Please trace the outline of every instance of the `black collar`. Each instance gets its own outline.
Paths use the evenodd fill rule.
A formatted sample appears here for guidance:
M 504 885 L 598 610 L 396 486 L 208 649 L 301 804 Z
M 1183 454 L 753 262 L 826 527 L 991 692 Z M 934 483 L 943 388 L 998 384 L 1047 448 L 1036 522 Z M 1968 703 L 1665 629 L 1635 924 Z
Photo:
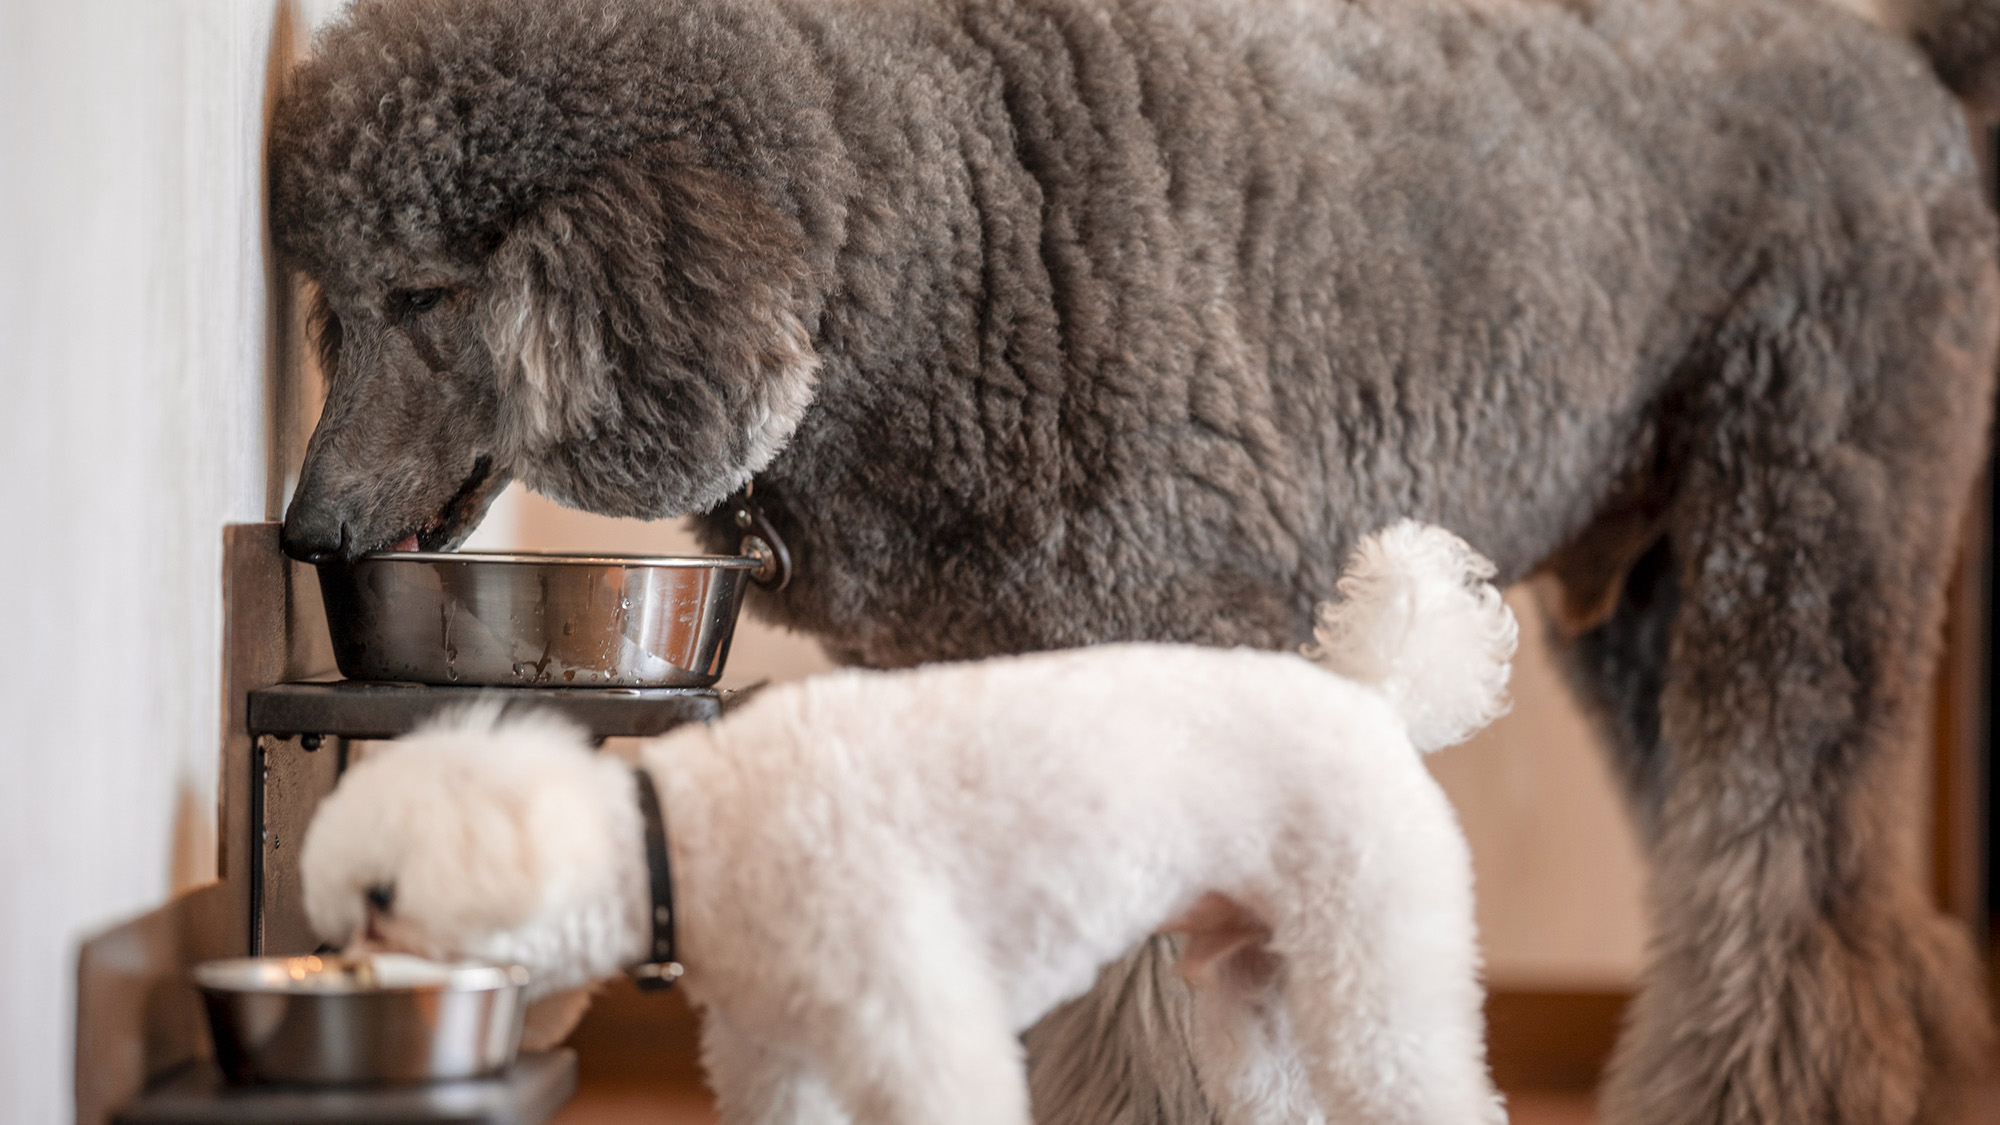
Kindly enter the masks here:
M 677 960 L 673 892 L 665 823 L 658 791 L 649 773 L 643 768 L 635 768 L 639 805 L 645 820 L 645 839 L 650 890 L 650 936 L 648 959 L 626 970 L 641 990 L 654 991 L 670 988 L 683 972 L 683 967 Z

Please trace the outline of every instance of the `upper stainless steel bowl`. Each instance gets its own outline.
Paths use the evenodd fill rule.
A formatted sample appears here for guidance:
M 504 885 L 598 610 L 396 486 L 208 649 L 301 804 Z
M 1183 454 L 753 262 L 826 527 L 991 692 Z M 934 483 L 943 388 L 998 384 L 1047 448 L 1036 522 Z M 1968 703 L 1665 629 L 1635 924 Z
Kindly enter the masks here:
M 518 1055 L 525 1007 L 522 990 L 529 980 L 525 968 L 436 963 L 399 955 L 373 956 L 373 981 L 342 971 L 337 957 L 249 958 L 201 963 L 194 970 L 195 979 L 204 996 L 219 1065 L 231 1082 L 334 1084 L 409 1082 L 476 1077 L 506 1069 Z
M 730 556 L 640 557 L 395 551 L 317 567 L 331 637 L 340 671 L 351 679 L 498 686 L 708 686 L 721 676 L 744 591 L 762 560 Z

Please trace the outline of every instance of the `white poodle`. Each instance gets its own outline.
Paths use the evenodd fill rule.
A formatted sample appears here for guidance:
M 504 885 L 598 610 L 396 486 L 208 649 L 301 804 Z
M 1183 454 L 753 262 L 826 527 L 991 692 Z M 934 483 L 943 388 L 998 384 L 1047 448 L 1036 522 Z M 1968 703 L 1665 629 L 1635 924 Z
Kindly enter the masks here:
M 1468 854 L 1451 809 L 1417 754 L 1464 738 L 1502 711 L 1516 628 L 1481 557 L 1445 531 L 1404 522 L 1364 542 L 1320 623 L 1318 660 L 1255 651 L 1121 645 L 893 672 L 843 672 L 768 690 L 722 721 L 658 738 L 642 754 L 664 809 L 677 954 L 691 999 L 705 1008 L 704 1059 L 726 1122 L 1028 1123 L 1020 1030 L 1091 985 L 1097 970 L 1155 932 L 1183 933 L 1181 969 L 1197 982 L 1196 1067 L 1224 1122 L 1496 1122 L 1504 1117 L 1486 1072 Z M 531 968 L 539 995 L 577 987 L 639 962 L 659 962 L 654 881 L 634 771 L 559 722 L 482 710 L 456 716 L 353 768 L 313 821 L 302 860 L 312 923 L 329 939 L 357 934 L 428 956 L 517 962 Z

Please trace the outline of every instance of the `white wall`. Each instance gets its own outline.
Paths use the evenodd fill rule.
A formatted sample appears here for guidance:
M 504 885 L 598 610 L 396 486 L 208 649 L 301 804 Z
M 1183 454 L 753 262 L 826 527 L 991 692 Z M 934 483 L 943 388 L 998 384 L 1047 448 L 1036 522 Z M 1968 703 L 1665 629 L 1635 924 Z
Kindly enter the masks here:
M 262 214 L 262 136 L 270 68 L 295 54 L 299 11 L 276 0 L 0 0 L 0 536 L 0 621 L 0 1041 L 0 1122 L 31 1125 L 70 1117 L 73 959 L 83 936 L 152 907 L 214 874 L 214 799 L 218 770 L 221 529 L 226 522 L 263 520 L 277 511 L 281 481 L 273 475 L 273 331 Z

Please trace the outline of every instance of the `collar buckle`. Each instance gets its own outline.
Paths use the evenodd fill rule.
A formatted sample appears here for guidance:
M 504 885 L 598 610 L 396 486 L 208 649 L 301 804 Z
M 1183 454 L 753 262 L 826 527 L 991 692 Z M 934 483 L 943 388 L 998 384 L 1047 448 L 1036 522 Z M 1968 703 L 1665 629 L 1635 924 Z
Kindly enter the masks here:
M 731 518 L 742 535 L 739 547 L 740 554 L 757 560 L 760 564 L 751 579 L 761 587 L 775 592 L 784 590 L 792 578 L 792 559 L 788 548 L 764 510 L 753 498 L 754 483 L 747 483 L 725 503 L 731 511 Z
M 678 961 L 648 962 L 630 966 L 625 971 L 627 975 L 641 991 L 651 992 L 669 990 L 684 973 L 684 968 Z

